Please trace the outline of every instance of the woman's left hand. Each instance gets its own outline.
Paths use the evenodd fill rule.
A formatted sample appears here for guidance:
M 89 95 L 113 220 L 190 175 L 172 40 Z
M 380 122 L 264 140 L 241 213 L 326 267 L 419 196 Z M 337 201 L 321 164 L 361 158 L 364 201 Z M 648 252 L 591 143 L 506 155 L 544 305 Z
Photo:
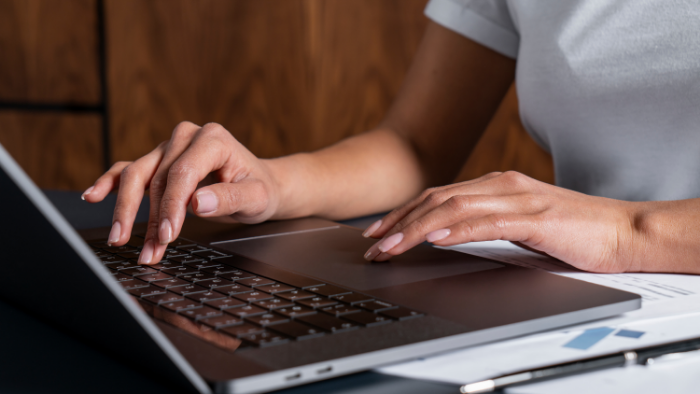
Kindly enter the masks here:
M 635 257 L 632 203 L 587 195 L 541 182 L 516 172 L 488 174 L 475 180 L 429 189 L 413 200 L 389 213 L 386 217 L 370 226 L 363 235 L 382 239 L 370 248 L 365 256 L 366 260 L 383 261 L 400 254 L 425 241 L 441 246 L 449 246 L 463 243 L 492 240 L 508 240 L 547 254 L 583 270 L 597 272 L 641 271 L 640 259 Z

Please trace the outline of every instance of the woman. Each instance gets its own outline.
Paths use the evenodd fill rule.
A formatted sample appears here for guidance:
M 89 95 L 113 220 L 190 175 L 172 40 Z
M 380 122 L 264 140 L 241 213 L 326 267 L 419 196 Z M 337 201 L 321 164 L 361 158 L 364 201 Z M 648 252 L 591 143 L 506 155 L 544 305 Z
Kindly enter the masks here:
M 689 1 L 579 1 L 543 2 L 432 0 L 425 11 L 432 20 L 397 99 L 379 127 L 319 151 L 266 160 L 258 159 L 218 124 L 179 123 L 170 139 L 136 162 L 118 162 L 83 195 L 88 202 L 99 202 L 119 184 L 119 193 L 109 240 L 114 246 L 127 243 L 144 189 L 150 188 L 151 215 L 140 263 L 151 264 L 160 260 L 168 243 L 178 237 L 188 206 L 200 217 L 248 223 L 316 215 L 339 220 L 383 211 L 400 206 L 363 233 L 378 240 L 364 258 L 381 262 L 426 240 L 440 246 L 496 239 L 508 240 L 552 256 L 584 270 L 599 272 L 700 272 L 700 168 L 700 7 Z M 471 181 L 449 184 L 471 151 L 514 78 L 517 84 L 523 122 L 535 139 L 553 155 L 558 186 L 545 184 L 514 172 L 489 174 Z

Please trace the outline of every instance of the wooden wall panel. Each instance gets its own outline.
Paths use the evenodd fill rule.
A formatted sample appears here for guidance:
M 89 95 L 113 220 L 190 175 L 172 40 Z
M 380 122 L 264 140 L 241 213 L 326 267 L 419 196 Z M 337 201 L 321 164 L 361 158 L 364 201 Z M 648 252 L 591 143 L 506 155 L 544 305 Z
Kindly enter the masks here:
M 101 123 L 100 116 L 93 114 L 73 114 L 22 112 L 13 111 L 0 111 L 0 142 L 32 179 L 36 183 L 42 188 L 55 189 L 83 190 L 92 185 L 102 172 Z
M 100 98 L 97 46 L 96 4 L 95 0 L 0 0 L 0 100 L 25 102 L 97 104 Z
M 144 154 L 169 135 L 178 121 L 189 120 L 199 124 L 211 121 L 221 123 L 257 155 L 269 157 L 318 148 L 370 127 L 379 121 L 398 88 L 422 33 L 425 22 L 422 12 L 426 0 L 357 1 L 313 0 L 207 0 L 198 2 L 163 0 L 113 0 L 107 2 L 110 100 L 113 156 L 115 160 L 134 159 Z

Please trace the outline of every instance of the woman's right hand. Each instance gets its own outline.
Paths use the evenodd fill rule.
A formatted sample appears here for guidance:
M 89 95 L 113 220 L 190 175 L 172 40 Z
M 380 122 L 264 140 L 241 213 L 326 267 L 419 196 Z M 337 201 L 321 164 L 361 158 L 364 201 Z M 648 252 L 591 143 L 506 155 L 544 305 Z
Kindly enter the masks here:
M 198 216 L 233 222 L 256 223 L 269 219 L 276 211 L 280 200 L 279 187 L 266 163 L 259 159 L 241 144 L 221 125 L 210 123 L 201 127 L 190 122 L 182 122 L 175 128 L 171 139 L 162 143 L 150 153 L 133 162 L 117 162 L 82 195 L 85 200 L 92 203 L 101 202 L 112 189 L 119 189 L 108 243 L 115 246 L 124 245 L 129 239 L 137 212 L 146 189 L 150 189 L 150 212 L 145 242 L 138 261 L 142 264 L 153 264 L 160 261 L 169 243 L 177 238 L 181 230 L 188 207 Z

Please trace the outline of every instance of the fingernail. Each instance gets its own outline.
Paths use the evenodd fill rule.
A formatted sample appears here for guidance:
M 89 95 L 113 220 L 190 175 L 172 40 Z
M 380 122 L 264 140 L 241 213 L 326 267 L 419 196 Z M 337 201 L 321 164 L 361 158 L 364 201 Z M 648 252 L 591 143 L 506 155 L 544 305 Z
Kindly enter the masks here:
M 447 237 L 452 233 L 449 229 L 441 229 L 439 230 L 433 231 L 427 234 L 426 237 L 426 241 L 432 243 L 443 239 Z
M 366 238 L 370 237 L 373 233 L 377 231 L 377 229 L 381 226 L 382 222 L 382 220 L 378 220 L 368 227 L 362 235 Z
M 91 193 L 94 188 L 94 186 L 92 186 L 85 190 L 85 192 L 81 195 L 81 199 L 84 200 L 85 200 L 85 197 Z
M 110 246 L 115 243 L 119 241 L 120 237 L 121 230 L 121 226 L 119 221 L 115 221 L 110 232 L 107 243 Z
M 197 195 L 197 213 L 204 214 L 208 213 L 213 212 L 217 209 L 218 205 L 218 200 L 215 194 L 211 192 L 202 192 Z
M 382 252 L 386 252 L 390 250 L 396 246 L 397 244 L 401 242 L 404 236 L 403 233 L 399 232 L 399 233 L 394 234 L 389 237 L 385 239 L 378 245 L 378 249 Z
M 144 246 L 140 254 L 139 253 L 139 258 L 138 263 L 141 264 L 149 264 L 152 260 L 154 249 L 154 244 L 152 240 L 148 240 L 144 245 Z
M 162 220 L 159 229 L 159 240 L 161 245 L 166 245 L 172 241 L 172 227 L 170 222 L 167 218 Z
M 376 262 L 383 262 L 388 260 L 392 257 L 390 254 L 384 253 L 380 253 L 378 256 L 373 259 Z
M 366 253 L 364 256 L 364 259 L 368 261 L 372 261 L 376 256 L 380 254 L 380 251 L 375 247 L 377 246 L 372 246 Z

